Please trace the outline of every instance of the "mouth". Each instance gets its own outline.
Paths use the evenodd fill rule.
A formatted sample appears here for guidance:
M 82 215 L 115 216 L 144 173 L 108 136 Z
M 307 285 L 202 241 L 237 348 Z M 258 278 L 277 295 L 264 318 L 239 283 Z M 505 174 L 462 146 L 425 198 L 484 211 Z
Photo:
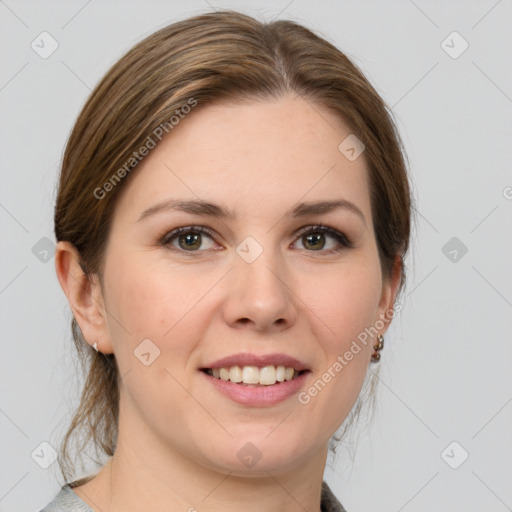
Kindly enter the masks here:
M 306 384 L 312 371 L 306 364 L 291 356 L 281 353 L 255 354 L 244 352 L 224 357 L 215 361 L 208 362 L 202 367 L 198 368 L 205 379 L 204 383 L 237 404 L 246 407 L 268 407 L 275 406 L 286 401 L 298 393 Z
M 216 379 L 237 384 L 243 386 L 272 386 L 296 379 L 305 373 L 309 372 L 309 370 L 300 370 L 291 366 L 279 365 L 267 365 L 262 367 L 251 365 L 241 366 L 235 365 L 233 366 L 210 368 L 202 368 L 201 371 Z

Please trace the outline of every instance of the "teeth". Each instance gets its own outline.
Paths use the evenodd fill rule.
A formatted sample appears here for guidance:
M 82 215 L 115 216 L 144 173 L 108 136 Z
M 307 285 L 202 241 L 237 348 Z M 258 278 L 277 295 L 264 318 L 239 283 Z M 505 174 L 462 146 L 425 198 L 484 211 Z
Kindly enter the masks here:
M 276 377 L 276 368 L 273 366 L 267 366 L 262 368 L 259 372 L 259 384 L 266 385 L 271 385 L 275 384 L 277 380 Z M 293 368 L 292 370 L 292 377 L 293 375 Z
M 243 377 L 243 373 L 241 368 L 239 366 L 235 366 L 230 368 L 229 373 L 229 381 L 237 383 L 242 382 Z
M 244 366 L 242 372 L 242 382 L 246 384 L 259 384 L 260 377 L 259 373 L 260 373 L 258 368 L 254 366 Z
M 250 384 L 255 385 L 273 385 L 277 382 L 289 381 L 298 376 L 299 372 L 291 367 L 269 365 L 261 368 L 254 366 L 235 366 L 228 368 L 217 368 L 208 370 L 208 373 L 215 378 L 236 383 Z

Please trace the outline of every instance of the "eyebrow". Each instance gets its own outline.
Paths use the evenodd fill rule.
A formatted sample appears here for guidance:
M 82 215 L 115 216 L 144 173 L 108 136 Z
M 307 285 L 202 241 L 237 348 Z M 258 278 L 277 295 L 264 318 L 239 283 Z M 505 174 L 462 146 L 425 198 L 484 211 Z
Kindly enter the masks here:
M 236 216 L 232 210 L 226 209 L 216 204 L 210 202 L 199 200 L 181 200 L 170 199 L 161 202 L 143 211 L 136 222 L 138 222 L 148 217 L 161 212 L 178 211 L 201 216 L 213 217 L 223 219 L 234 219 Z M 303 202 L 296 205 L 283 216 L 288 217 L 298 218 L 316 214 L 325 214 L 337 209 L 342 209 L 350 211 L 359 216 L 366 226 L 366 220 L 364 214 L 354 203 L 344 199 L 337 200 L 310 202 Z

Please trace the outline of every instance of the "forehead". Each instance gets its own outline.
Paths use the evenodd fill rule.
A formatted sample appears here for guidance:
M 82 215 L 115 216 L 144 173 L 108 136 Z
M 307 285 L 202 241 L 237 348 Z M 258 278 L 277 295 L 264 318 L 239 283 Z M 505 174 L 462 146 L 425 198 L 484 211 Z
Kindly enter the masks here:
M 352 162 L 340 151 L 339 146 L 351 133 L 349 127 L 337 116 L 325 108 L 297 96 L 287 96 L 279 99 L 247 101 L 243 103 L 222 102 L 199 107 L 183 118 L 173 131 L 150 152 L 137 167 L 124 189 L 117 208 L 130 211 L 135 215 L 156 202 L 170 198 L 187 199 L 203 199 L 222 204 L 241 214 L 264 216 L 267 211 L 274 216 L 280 209 L 287 209 L 296 202 L 336 199 L 343 198 L 354 202 L 370 218 L 370 208 L 366 164 L 363 154 Z

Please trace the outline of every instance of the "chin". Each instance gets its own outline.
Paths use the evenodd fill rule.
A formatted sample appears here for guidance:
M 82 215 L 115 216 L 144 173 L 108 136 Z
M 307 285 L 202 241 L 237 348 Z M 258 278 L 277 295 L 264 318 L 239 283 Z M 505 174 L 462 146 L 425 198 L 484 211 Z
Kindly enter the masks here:
M 287 471 L 301 464 L 310 458 L 315 451 L 315 447 L 308 447 L 305 441 L 303 431 L 291 436 L 289 430 L 279 433 L 275 431 L 266 437 L 262 437 L 260 430 L 253 435 L 248 434 L 235 436 L 226 443 L 216 443 L 214 448 L 210 447 L 203 455 L 208 466 L 222 473 L 229 473 L 240 476 L 266 476 Z M 316 453 L 322 448 L 316 447 Z

